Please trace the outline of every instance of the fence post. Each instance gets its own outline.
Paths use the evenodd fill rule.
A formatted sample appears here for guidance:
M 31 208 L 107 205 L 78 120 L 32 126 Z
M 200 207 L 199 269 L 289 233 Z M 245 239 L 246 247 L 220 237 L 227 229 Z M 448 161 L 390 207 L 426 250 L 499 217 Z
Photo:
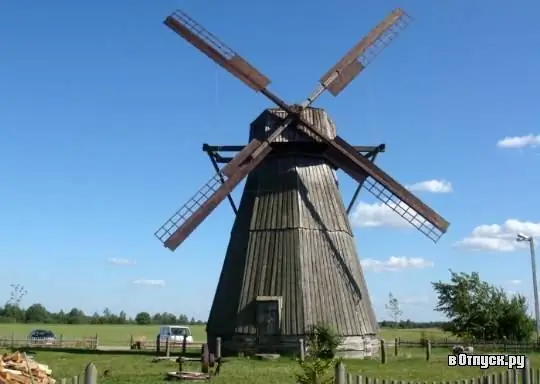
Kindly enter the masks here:
M 222 350 L 221 352 L 222 346 L 222 341 L 221 337 L 217 337 L 216 340 L 216 358 L 219 359 L 222 357 Z M 538 384 L 540 384 L 539 382 Z
M 300 351 L 299 358 L 300 362 L 303 362 L 305 359 L 305 349 L 304 340 L 305 339 L 301 338 L 299 340 L 299 353 Z
M 158 334 L 156 338 L 156 355 L 159 355 L 160 353 L 161 346 L 160 343 L 160 335 Z
M 97 384 L 97 380 L 98 374 L 96 366 L 91 362 L 86 366 L 84 376 L 84 383 L 82 384 Z
M 74 384 L 78 384 L 79 382 L 79 378 L 78 376 L 74 376 L 72 379 L 71 383 Z
M 340 361 L 336 364 L 335 368 L 335 372 L 334 383 L 337 384 L 346 384 L 346 373 L 344 363 Z
M 380 346 L 381 362 L 382 364 L 386 364 L 387 357 L 386 354 L 386 350 L 385 341 L 384 339 L 380 339 Z
M 96 332 L 94 343 L 94 349 L 96 349 L 97 351 L 99 344 L 99 337 L 97 333 Z
M 187 351 L 187 335 L 185 335 L 183 336 L 182 347 L 182 354 L 185 355 Z
M 429 361 L 431 357 L 431 341 L 429 340 L 427 340 L 426 345 L 426 360 Z
M 15 344 L 15 336 L 13 332 L 11 334 L 11 340 L 10 345 L 12 349 L 14 348 Z
M 530 384 L 531 382 L 531 373 L 529 368 L 530 366 L 528 357 L 525 357 L 525 362 L 524 367 L 522 370 L 522 384 Z
M 399 345 L 400 339 L 399 337 L 395 337 L 394 342 L 394 356 L 398 356 L 399 349 Z
M 134 339 L 133 335 L 130 335 L 130 348 L 132 348 L 133 350 L 134 344 Z
M 167 336 L 166 341 L 165 349 L 165 353 L 166 357 L 170 357 L 170 336 Z

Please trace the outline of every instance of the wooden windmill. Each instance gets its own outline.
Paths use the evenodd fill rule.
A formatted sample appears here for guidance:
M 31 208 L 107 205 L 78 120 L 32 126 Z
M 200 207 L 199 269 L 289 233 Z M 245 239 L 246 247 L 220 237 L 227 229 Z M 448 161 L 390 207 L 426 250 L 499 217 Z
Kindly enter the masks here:
M 276 104 L 277 108 L 267 109 L 251 123 L 249 141 L 246 146 L 204 146 L 217 173 L 154 234 L 173 252 L 225 198 L 229 199 L 236 216 L 207 326 L 208 339 L 210 343 L 218 336 L 222 337 L 224 349 L 232 351 L 256 346 L 260 349 L 296 348 L 295 338 L 304 337 L 312 325 L 319 323 L 331 324 L 343 338 L 347 348 L 361 351 L 368 341 L 376 336 L 378 328 L 357 253 L 347 214 L 362 187 L 370 192 L 407 221 L 435 242 L 446 232 L 450 224 L 372 162 L 377 154 L 385 149 L 384 145 L 373 147 L 353 146 L 337 135 L 335 126 L 325 110 L 309 106 L 326 90 L 336 97 L 411 20 L 403 10 L 395 9 L 321 78 L 319 87 L 301 104 L 288 104 L 267 88 L 271 81 L 217 38 L 183 12 L 177 11 L 164 20 L 167 26 L 255 91 L 261 93 Z M 346 210 L 338 188 L 335 172 L 338 167 L 360 184 Z M 235 205 L 230 193 L 247 176 L 246 182 L 239 206 Z M 219 152 L 237 152 L 235 156 L 223 157 Z

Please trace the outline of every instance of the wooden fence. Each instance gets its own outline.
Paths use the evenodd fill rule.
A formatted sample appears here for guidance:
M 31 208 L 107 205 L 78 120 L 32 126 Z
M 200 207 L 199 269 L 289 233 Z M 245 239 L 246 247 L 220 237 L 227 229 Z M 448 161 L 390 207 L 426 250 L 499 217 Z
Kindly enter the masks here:
M 536 341 L 528 341 L 522 342 L 505 340 L 495 341 L 488 341 L 480 340 L 470 343 L 474 346 L 475 350 L 484 351 L 501 351 L 517 353 L 536 352 L 540 351 L 540 344 Z M 406 340 L 398 337 L 394 339 L 392 344 L 398 344 L 399 348 L 415 348 L 424 347 L 430 341 L 432 348 L 443 348 L 450 349 L 456 345 L 468 345 L 466 342 L 458 340 L 444 339 L 440 339 L 430 340 L 426 339 L 416 340 Z
M 335 370 L 334 383 L 337 384 L 540 384 L 540 369 L 533 369 L 529 367 L 527 362 L 527 368 L 521 370 L 517 369 L 507 370 L 494 373 L 487 373 L 481 376 L 474 378 L 465 378 L 461 380 L 441 380 L 429 382 L 379 379 L 348 373 L 344 364 L 342 362 L 336 365 Z
M 0 348 L 39 348 L 107 350 L 111 351 L 133 349 L 147 351 L 165 352 L 167 348 L 174 352 L 182 352 L 199 350 L 204 342 L 194 342 L 190 343 L 182 342 L 170 342 L 168 346 L 166 341 L 156 339 L 150 340 L 131 338 L 123 343 L 119 342 L 113 346 L 108 343 L 102 344 L 98 334 L 80 338 L 70 338 L 60 334 L 56 339 L 46 340 L 21 336 L 13 334 L 0 336 Z M 535 341 L 525 342 L 501 341 L 477 341 L 473 343 L 475 352 L 492 352 L 496 351 L 508 353 L 521 353 L 540 352 L 540 344 Z M 425 340 L 427 339 L 411 340 L 397 338 L 383 342 L 387 348 L 393 349 L 396 356 L 400 350 L 408 348 L 425 348 L 428 343 L 434 348 L 450 350 L 456 345 L 467 345 L 463 341 L 457 340 L 443 339 Z
M 13 348 L 28 347 L 51 348 L 83 349 L 97 349 L 99 345 L 99 339 L 98 335 L 89 337 L 68 339 L 61 335 L 55 339 L 50 339 L 22 337 L 18 335 L 12 334 L 8 336 L 0 336 L 0 348 Z

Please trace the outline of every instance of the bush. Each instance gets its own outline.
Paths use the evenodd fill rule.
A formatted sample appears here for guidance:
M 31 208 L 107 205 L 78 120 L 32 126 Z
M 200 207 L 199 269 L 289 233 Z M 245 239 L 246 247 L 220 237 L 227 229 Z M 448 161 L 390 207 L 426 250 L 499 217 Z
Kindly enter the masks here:
M 310 354 L 314 357 L 325 359 L 330 359 L 334 358 L 338 346 L 342 343 L 342 339 L 330 326 L 323 324 L 312 326 L 312 327 L 308 336 L 308 342 Z
M 340 361 L 334 358 L 336 353 L 337 347 L 341 344 L 342 340 L 332 328 L 323 324 L 312 326 L 308 335 L 309 357 L 304 361 L 299 361 L 302 372 L 296 375 L 297 383 L 302 384 L 332 384 L 334 381 L 332 369 L 335 364 Z

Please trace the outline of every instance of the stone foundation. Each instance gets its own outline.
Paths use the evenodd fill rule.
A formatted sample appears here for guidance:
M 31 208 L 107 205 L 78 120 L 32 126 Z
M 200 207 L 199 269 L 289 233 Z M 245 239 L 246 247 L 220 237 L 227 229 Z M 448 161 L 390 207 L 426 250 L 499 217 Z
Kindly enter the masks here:
M 257 353 L 276 353 L 284 355 L 293 355 L 298 356 L 300 353 L 300 339 L 306 340 L 306 337 L 296 336 L 280 336 L 266 337 L 265 340 L 257 340 L 257 336 L 247 335 L 235 335 L 231 338 L 222 340 L 222 353 L 225 355 L 235 355 L 239 353 L 243 353 L 247 355 L 253 355 Z M 344 337 L 343 343 L 338 348 L 337 353 L 337 357 L 357 358 L 361 359 L 366 358 L 370 358 L 379 354 L 380 344 L 378 337 L 374 335 L 367 335 L 365 336 L 354 336 Z M 210 342 L 211 339 L 209 335 L 209 343 L 212 351 L 214 343 Z M 309 351 L 309 345 L 305 344 L 307 354 Z
M 364 336 L 353 336 L 345 337 L 340 347 L 338 347 L 337 356 L 341 357 L 354 358 L 364 359 L 365 358 L 370 358 L 379 354 L 380 347 L 380 343 L 379 338 L 374 335 L 368 335 Z

